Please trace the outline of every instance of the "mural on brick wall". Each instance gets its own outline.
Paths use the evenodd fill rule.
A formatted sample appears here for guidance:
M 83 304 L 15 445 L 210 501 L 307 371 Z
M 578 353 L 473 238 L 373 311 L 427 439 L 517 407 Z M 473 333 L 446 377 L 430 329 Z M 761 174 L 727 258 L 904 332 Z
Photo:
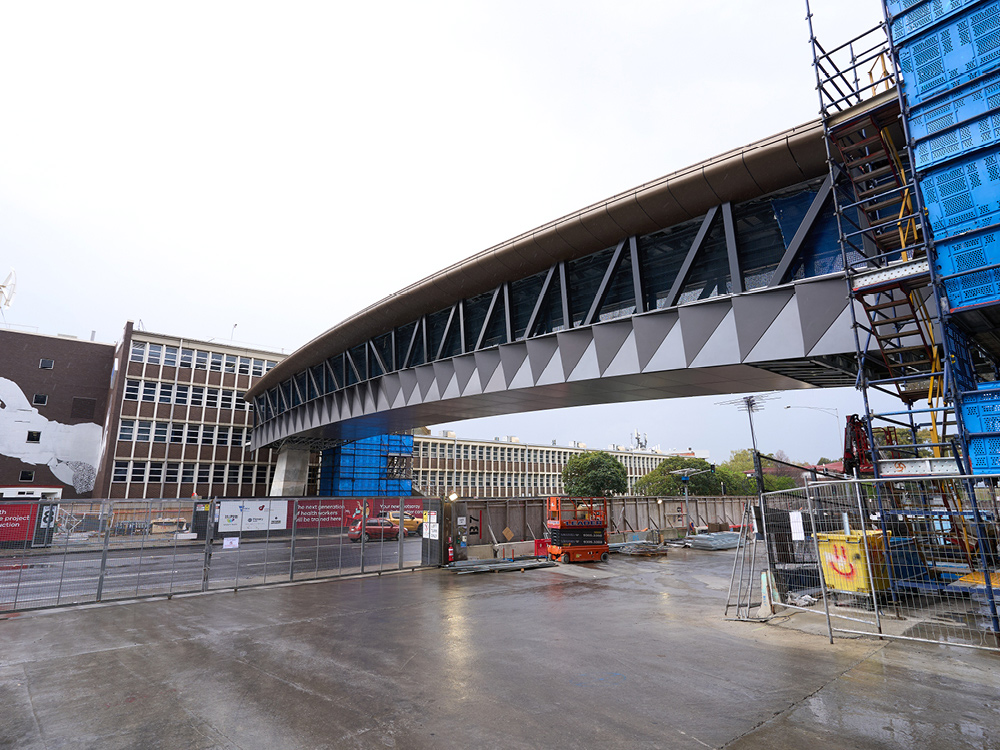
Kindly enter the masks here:
M 13 381 L 0 377 L 0 455 L 18 459 L 26 464 L 47 466 L 63 484 L 72 485 L 75 491 L 82 494 L 93 490 L 100 458 L 102 441 L 102 426 L 93 423 L 65 424 L 47 419 L 33 407 L 20 387 Z

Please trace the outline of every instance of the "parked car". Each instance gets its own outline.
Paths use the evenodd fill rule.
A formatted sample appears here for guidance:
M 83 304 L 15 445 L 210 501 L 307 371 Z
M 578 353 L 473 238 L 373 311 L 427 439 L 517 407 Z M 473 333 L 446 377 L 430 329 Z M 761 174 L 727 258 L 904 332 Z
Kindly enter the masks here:
M 349 541 L 356 542 L 360 541 L 363 537 L 366 542 L 372 540 L 394 540 L 398 539 L 399 532 L 398 527 L 389 520 L 384 518 L 369 518 L 366 523 L 364 533 L 362 533 L 361 524 L 361 520 L 355 521 L 350 528 L 348 534 Z
M 422 531 L 422 519 L 417 517 L 410 513 L 403 511 L 403 520 L 404 536 L 414 534 L 419 536 Z M 399 511 L 379 511 L 378 517 L 387 519 L 397 526 L 399 525 Z

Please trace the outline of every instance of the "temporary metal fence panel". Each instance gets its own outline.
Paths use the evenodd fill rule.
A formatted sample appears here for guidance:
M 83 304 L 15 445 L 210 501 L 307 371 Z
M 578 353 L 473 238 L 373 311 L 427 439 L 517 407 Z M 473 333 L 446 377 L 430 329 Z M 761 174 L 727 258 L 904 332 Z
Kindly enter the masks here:
M 413 569 L 421 566 L 421 539 L 417 528 L 410 535 L 400 534 L 390 522 L 409 512 L 417 521 L 422 520 L 422 498 L 325 498 L 311 497 L 202 500 L 106 501 L 25 501 L 0 503 L 0 612 L 262 585 L 282 582 Z
M 1000 648 L 997 603 L 1000 598 L 1000 517 L 995 488 L 998 477 L 903 478 L 814 483 L 805 488 L 764 494 L 757 520 L 766 540 L 769 568 L 781 605 L 814 612 L 826 617 L 831 637 L 836 633 L 865 634 L 994 649 Z

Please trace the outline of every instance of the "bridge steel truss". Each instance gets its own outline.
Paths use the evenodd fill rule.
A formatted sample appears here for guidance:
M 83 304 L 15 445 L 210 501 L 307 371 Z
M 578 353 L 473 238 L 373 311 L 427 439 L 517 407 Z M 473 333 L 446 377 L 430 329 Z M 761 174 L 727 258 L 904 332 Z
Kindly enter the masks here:
M 853 349 L 841 254 L 834 231 L 831 177 L 818 177 L 742 203 L 723 202 L 709 208 L 703 216 L 643 235 L 632 234 L 593 254 L 559 262 L 526 278 L 506 282 L 350 346 L 252 395 L 257 418 L 253 446 L 293 442 L 318 448 L 418 424 L 590 403 L 816 386 L 841 386 L 854 384 Z M 517 406 L 503 402 L 498 393 L 531 387 L 532 395 L 520 395 Z M 460 414 L 438 406 L 458 396 L 464 399 Z

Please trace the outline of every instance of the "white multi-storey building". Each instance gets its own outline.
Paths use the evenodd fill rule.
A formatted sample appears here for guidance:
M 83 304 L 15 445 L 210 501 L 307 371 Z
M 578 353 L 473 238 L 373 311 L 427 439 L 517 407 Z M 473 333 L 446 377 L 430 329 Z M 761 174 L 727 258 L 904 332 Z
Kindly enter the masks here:
M 513 497 L 540 496 L 563 493 L 562 472 L 570 457 L 587 451 L 586 444 L 576 443 L 567 446 L 524 444 L 515 437 L 498 438 L 487 440 L 458 438 L 454 433 L 446 432 L 439 436 L 415 435 L 413 454 L 413 489 L 427 495 L 443 495 L 454 491 L 463 496 L 478 497 Z M 671 456 L 707 458 L 707 451 L 664 452 L 658 449 L 632 450 L 622 445 L 605 450 L 625 466 L 630 494 L 636 481 Z

